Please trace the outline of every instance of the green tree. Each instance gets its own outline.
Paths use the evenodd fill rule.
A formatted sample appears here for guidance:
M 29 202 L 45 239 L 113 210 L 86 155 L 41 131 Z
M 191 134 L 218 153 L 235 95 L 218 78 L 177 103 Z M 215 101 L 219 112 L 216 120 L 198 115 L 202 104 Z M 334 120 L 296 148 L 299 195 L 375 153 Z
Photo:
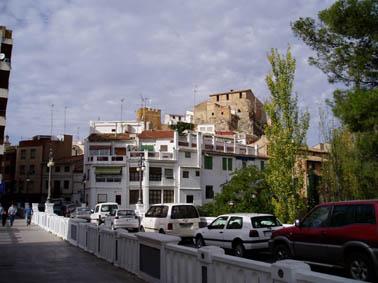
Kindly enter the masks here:
M 228 183 L 224 185 L 222 191 L 215 195 L 214 201 L 211 202 L 199 208 L 201 216 L 217 216 L 224 213 L 243 212 L 249 212 L 272 213 L 271 198 L 270 190 L 265 180 L 265 175 L 264 171 L 259 171 L 254 165 L 234 171 L 231 179 Z
M 266 135 L 269 142 L 268 153 L 270 158 L 267 170 L 267 182 L 270 187 L 273 194 L 272 202 L 275 214 L 283 221 L 292 221 L 297 218 L 299 213 L 306 207 L 301 191 L 303 187 L 303 170 L 297 166 L 297 158 L 300 157 L 301 149 L 304 144 L 309 121 L 309 114 L 306 112 L 302 114 L 299 112 L 297 104 L 297 97 L 293 95 L 293 86 L 296 63 L 289 48 L 285 56 L 280 55 L 277 50 L 272 49 L 271 53 L 267 56 L 272 68 L 265 80 L 270 91 L 270 101 L 265 104 L 265 109 L 270 120 L 265 130 Z
M 178 123 L 174 125 L 170 125 L 170 128 L 173 130 L 178 131 L 179 135 L 183 133 L 183 131 L 188 130 L 193 130 L 194 126 L 195 125 L 191 123 L 181 122 L 176 122 Z

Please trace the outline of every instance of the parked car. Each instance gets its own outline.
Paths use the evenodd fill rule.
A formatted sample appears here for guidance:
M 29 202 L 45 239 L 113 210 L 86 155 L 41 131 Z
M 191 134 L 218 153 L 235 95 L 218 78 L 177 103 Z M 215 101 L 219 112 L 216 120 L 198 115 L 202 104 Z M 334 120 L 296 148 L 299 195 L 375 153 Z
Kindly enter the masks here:
M 270 241 L 270 246 L 277 260 L 289 258 L 299 259 L 314 263 L 326 264 L 332 266 L 340 266 L 345 268 L 347 272 L 352 278 L 365 281 L 372 281 L 377 280 L 378 262 L 378 200 L 367 200 L 365 201 L 352 201 L 325 203 L 317 206 L 306 216 L 301 221 L 297 220 L 295 226 L 282 229 L 274 232 Z
M 113 210 L 105 219 L 105 225 L 113 230 L 115 230 L 121 228 L 126 229 L 129 231 L 139 231 L 140 221 L 139 217 L 136 214 L 134 210 L 129 209 L 123 210 L 124 209 L 120 209 L 118 210 Z
M 195 242 L 197 249 L 205 245 L 212 245 L 221 247 L 225 249 L 233 249 L 235 256 L 243 257 L 247 251 L 254 250 L 268 249 L 268 243 L 273 231 L 283 228 L 282 224 L 280 222 L 274 215 L 268 214 L 246 213 L 234 213 L 232 214 L 220 215 L 210 224 L 206 227 L 197 230 L 195 236 Z
M 103 223 L 106 216 L 110 214 L 113 210 L 118 210 L 119 208 L 117 203 L 108 202 L 106 203 L 101 203 L 96 205 L 94 211 L 95 212 L 90 215 L 91 222 L 97 223 L 99 225 Z
M 76 207 L 75 211 L 70 214 L 71 218 L 77 218 L 87 220 L 88 222 L 90 221 L 91 209 L 86 207 Z
M 63 203 L 62 206 L 62 213 L 64 217 L 70 217 L 71 213 L 72 213 L 76 210 L 77 206 L 75 204 L 71 203 Z
M 190 237 L 191 239 L 194 235 L 194 232 L 199 228 L 199 224 L 200 220 L 199 214 L 195 206 L 190 204 L 157 204 L 151 206 L 145 215 L 141 222 L 140 230 L 148 232 L 155 232 L 164 233 L 181 237 L 185 238 Z

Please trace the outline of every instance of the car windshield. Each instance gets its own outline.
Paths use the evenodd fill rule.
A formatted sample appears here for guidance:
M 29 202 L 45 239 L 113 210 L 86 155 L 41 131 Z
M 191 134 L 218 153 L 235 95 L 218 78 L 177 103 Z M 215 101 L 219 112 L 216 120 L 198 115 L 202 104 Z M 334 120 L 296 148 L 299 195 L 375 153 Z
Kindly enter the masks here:
M 164 205 L 159 205 L 161 206 L 154 206 L 150 207 L 150 209 L 146 212 L 145 217 L 150 217 L 163 218 L 167 217 L 168 211 L 168 206 Z
M 103 205 L 101 208 L 101 212 L 109 212 L 118 208 L 117 205 Z
M 77 211 L 80 212 L 90 212 L 90 209 L 88 208 L 77 208 Z
M 135 212 L 132 210 L 118 210 L 118 216 L 121 217 L 130 218 L 135 217 Z
M 252 217 L 251 220 L 252 224 L 254 228 L 262 228 L 273 227 L 282 226 L 282 225 L 278 219 L 274 216 L 259 216 L 257 217 Z
M 194 206 L 190 205 L 176 205 L 172 207 L 172 210 L 171 219 L 181 219 L 194 218 L 198 218 L 199 216 L 197 210 Z

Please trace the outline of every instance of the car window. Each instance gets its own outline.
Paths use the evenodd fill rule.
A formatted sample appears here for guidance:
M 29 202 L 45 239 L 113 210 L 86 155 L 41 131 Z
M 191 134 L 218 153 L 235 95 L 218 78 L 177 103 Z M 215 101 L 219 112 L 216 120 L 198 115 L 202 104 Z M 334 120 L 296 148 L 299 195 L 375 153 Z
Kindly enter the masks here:
M 264 228 L 273 227 L 282 226 L 282 225 L 278 219 L 274 216 L 259 216 L 257 217 L 253 217 L 251 218 L 252 226 L 255 228 Z
M 331 221 L 331 227 L 339 227 L 354 224 L 375 224 L 376 222 L 374 206 L 368 204 L 366 205 L 336 205 L 333 210 Z
M 99 212 L 99 206 L 97 206 L 96 205 L 95 210 L 96 213 Z
M 145 217 L 150 217 L 163 218 L 167 217 L 168 211 L 168 206 L 164 205 L 159 205 L 161 206 L 154 206 L 150 207 L 150 209 L 146 212 Z
M 241 217 L 230 217 L 230 221 L 229 219 L 226 229 L 241 229 L 243 225 L 243 218 Z
M 311 212 L 303 221 L 301 225 L 301 227 L 327 227 L 329 224 L 329 216 L 331 208 L 331 206 L 320 206 Z
M 119 210 L 118 212 L 118 216 L 123 217 L 133 217 L 135 216 L 135 212 L 132 210 Z
M 115 205 L 102 205 L 101 208 L 101 212 L 110 212 L 117 209 L 118 207 Z
M 179 219 L 198 218 L 199 216 L 197 210 L 194 206 L 188 205 L 174 205 L 176 206 L 172 206 L 171 219 Z
M 212 222 L 208 227 L 210 229 L 223 229 L 225 227 L 228 217 L 229 216 L 222 216 L 220 217 L 219 217 Z

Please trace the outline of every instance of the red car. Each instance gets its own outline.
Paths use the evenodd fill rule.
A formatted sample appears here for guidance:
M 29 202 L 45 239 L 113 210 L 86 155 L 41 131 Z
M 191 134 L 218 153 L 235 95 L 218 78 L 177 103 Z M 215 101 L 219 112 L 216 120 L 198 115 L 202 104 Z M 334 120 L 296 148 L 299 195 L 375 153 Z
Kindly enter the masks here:
M 301 221 L 297 220 L 294 226 L 281 229 L 273 232 L 269 245 L 276 259 L 280 260 L 288 258 L 293 258 L 312 263 L 324 264 L 332 266 L 340 266 L 344 267 L 350 276 L 355 279 L 366 281 L 372 281 L 377 280 L 378 264 L 378 200 L 365 200 L 363 201 L 352 201 L 325 203 L 318 205 L 305 216 Z

